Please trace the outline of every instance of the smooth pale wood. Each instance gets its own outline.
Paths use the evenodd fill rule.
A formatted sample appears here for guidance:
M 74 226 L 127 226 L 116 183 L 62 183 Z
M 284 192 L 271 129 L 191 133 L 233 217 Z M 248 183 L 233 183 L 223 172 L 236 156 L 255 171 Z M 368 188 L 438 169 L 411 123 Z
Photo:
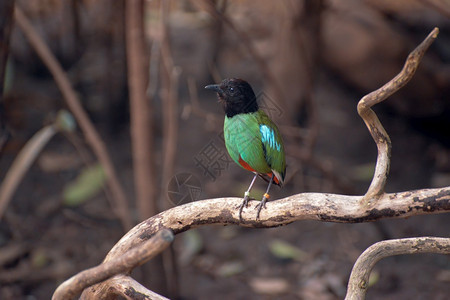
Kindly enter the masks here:
M 367 290 L 369 286 L 369 279 L 371 271 L 377 262 L 386 257 L 405 254 L 428 253 L 450 254 L 450 238 L 428 237 L 419 237 L 415 238 L 409 238 L 390 240 L 381 241 L 374 244 L 365 250 L 360 256 L 353 267 L 350 277 L 347 290 L 346 300 L 357 300 L 364 299 Z
M 117 274 L 129 273 L 134 268 L 146 262 L 161 252 L 170 245 L 174 237 L 172 231 L 168 229 L 162 229 L 151 238 L 130 250 L 123 253 L 122 255 L 103 263 L 98 266 L 81 272 L 62 283 L 56 290 L 53 295 L 52 300 L 58 300 L 71 299 L 82 292 L 84 288 L 105 280 Z M 93 294 L 97 298 L 104 298 L 105 293 L 111 293 L 110 289 L 104 289 L 99 287 Z M 124 283 L 118 284 L 116 275 L 114 286 L 121 292 Z M 111 287 L 111 283 L 109 279 L 107 287 Z
M 421 44 L 418 45 L 408 56 L 403 68 L 394 78 L 378 89 L 364 96 L 359 102 L 357 106 L 358 113 L 364 121 L 369 131 L 377 146 L 378 153 L 376 166 L 373 178 L 365 197 L 367 202 L 371 198 L 375 198 L 384 193 L 384 189 L 389 171 L 390 167 L 391 149 L 391 141 L 387 133 L 375 113 L 370 107 L 383 101 L 396 92 L 410 81 L 418 68 L 420 62 L 426 51 L 438 36 L 439 28 L 434 28 Z
M 358 223 L 378 220 L 384 218 L 404 218 L 417 215 L 450 212 L 450 187 L 435 189 L 426 189 L 396 193 L 385 194 L 372 203 L 366 204 L 361 204 L 362 196 L 351 196 L 335 194 L 317 193 L 303 193 L 268 202 L 265 209 L 261 210 L 260 219 L 256 221 L 256 207 L 259 201 L 250 201 L 248 207 L 244 209 L 242 214 L 243 222 L 239 221 L 239 206 L 242 202 L 242 198 L 221 198 L 198 201 L 175 207 L 165 211 L 137 225 L 121 238 L 106 256 L 105 262 L 118 256 L 146 240 L 163 228 L 169 228 L 176 234 L 187 230 L 205 225 L 236 225 L 255 228 L 267 228 L 285 225 L 301 220 L 313 220 L 348 223 Z
M 93 295 L 92 300 L 103 299 L 102 295 L 106 295 L 110 296 L 110 299 L 126 299 L 133 300 L 140 299 L 163 300 L 169 300 L 169 299 L 154 292 L 148 289 L 132 278 L 128 276 L 122 275 L 117 275 L 110 280 L 109 284 L 104 286 L 109 290 L 105 293 L 101 293 L 99 298 L 97 295 Z M 116 297 L 112 297 L 113 294 Z
M 351 196 L 335 194 L 311 193 L 304 193 L 269 202 L 261 212 L 260 219 L 256 220 L 256 207 L 259 201 L 250 201 L 249 206 L 243 210 L 243 222 L 239 222 L 239 212 L 238 208 L 242 201 L 242 198 L 223 198 L 203 200 L 190 203 L 167 210 L 137 225 L 118 241 L 105 258 L 104 263 L 114 260 L 143 243 L 152 237 L 159 231 L 165 228 L 169 228 L 176 234 L 201 226 L 218 225 L 238 225 L 243 227 L 260 228 L 268 228 L 286 225 L 299 220 L 315 220 L 331 222 L 352 223 L 366 222 L 389 218 L 403 218 L 418 215 L 450 212 L 450 187 L 434 189 L 426 189 L 396 193 L 384 194 L 375 201 L 370 201 L 365 205 L 364 196 Z M 99 291 L 105 291 L 111 284 L 110 279 L 101 283 L 88 288 L 83 292 L 82 299 L 91 299 L 92 295 L 99 295 Z

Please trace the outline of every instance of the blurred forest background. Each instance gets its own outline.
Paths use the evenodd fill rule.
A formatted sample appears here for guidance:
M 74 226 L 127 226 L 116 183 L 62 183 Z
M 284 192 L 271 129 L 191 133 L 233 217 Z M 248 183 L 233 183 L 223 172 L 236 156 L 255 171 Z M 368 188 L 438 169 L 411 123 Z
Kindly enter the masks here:
M 407 87 L 374 108 L 393 142 L 392 164 L 387 186 L 388 192 L 449 185 L 450 178 L 450 2 L 446 0 L 349 1 L 335 0 L 271 1 L 227 0 L 142 1 L 138 22 L 143 24 L 143 57 L 134 56 L 133 48 L 127 48 L 125 0 L 16 0 L 15 2 L 62 66 L 99 136 L 89 136 L 50 73 L 48 67 L 30 44 L 23 25 L 13 20 L 9 48 L 2 33 L 1 49 L 8 49 L 2 108 L 1 146 L 0 173 L 3 182 L 24 145 L 40 130 L 63 120 L 70 125 L 70 115 L 57 113 L 63 109 L 75 115 L 76 128 L 60 129 L 39 152 L 35 147 L 36 161 L 26 171 L 15 192 L 7 203 L 0 222 L 0 299 L 49 299 L 59 283 L 82 270 L 99 264 L 109 250 L 131 226 L 157 212 L 189 201 L 226 196 L 242 196 L 253 175 L 233 164 L 227 155 L 221 136 L 223 113 L 214 94 L 203 90 L 203 86 L 230 77 L 240 77 L 250 82 L 262 105 L 279 126 L 286 145 L 288 170 L 286 187 L 272 191 L 272 199 L 309 191 L 362 195 L 369 185 L 376 159 L 376 147 L 356 110 L 357 100 L 389 80 L 399 72 L 409 52 L 422 41 L 435 26 L 440 28 L 440 34 L 425 56 L 416 74 Z M 254 230 L 235 226 L 198 228 L 177 236 L 172 249 L 134 273 L 133 277 L 156 292 L 178 299 L 279 299 L 343 299 L 353 262 L 366 247 L 382 239 L 421 236 L 449 236 L 450 218 L 444 214 L 362 224 L 340 224 L 305 221 L 274 229 Z M 450 257 L 435 255 L 415 255 L 387 258 L 376 266 L 367 299 L 446 299 L 450 292 Z M 97 139 L 103 141 L 117 174 L 116 188 L 107 181 L 111 173 L 99 164 L 98 149 L 91 142 Z M 130 108 L 131 87 L 144 83 L 144 103 Z M 130 62 L 133 58 L 143 72 L 130 76 Z M 259 181 L 253 193 L 255 198 L 260 198 L 266 183 Z M 4 9 L 0 14 L 4 26 L 9 14 Z

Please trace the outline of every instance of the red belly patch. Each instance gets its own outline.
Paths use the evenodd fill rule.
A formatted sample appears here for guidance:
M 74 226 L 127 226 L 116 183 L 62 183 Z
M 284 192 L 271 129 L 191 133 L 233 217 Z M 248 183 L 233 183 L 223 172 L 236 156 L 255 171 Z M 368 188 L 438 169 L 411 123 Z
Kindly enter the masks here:
M 239 160 L 238 161 L 239 163 L 243 168 L 252 172 L 256 172 L 252 167 L 239 156 Z
M 238 161 L 241 166 L 245 169 L 249 171 L 258 173 L 260 173 L 255 170 L 246 162 L 245 162 L 240 156 Z M 279 185 L 280 183 L 279 179 L 275 176 L 274 176 L 274 180 L 273 178 L 274 183 Z M 271 180 L 270 179 L 273 175 L 273 174 L 274 173 L 270 172 L 265 174 L 268 176 L 267 180 Z

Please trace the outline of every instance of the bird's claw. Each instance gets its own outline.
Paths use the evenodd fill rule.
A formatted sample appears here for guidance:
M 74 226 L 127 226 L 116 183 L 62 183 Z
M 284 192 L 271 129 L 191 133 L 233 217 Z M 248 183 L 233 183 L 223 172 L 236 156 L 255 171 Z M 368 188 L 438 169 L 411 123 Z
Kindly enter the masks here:
M 249 196 L 250 195 L 245 195 L 242 203 L 239 207 L 239 220 L 242 221 L 243 221 L 242 216 L 242 212 L 244 207 L 248 207 L 248 203 L 250 199 L 251 200 L 254 199 Z
M 256 210 L 257 208 L 257 213 L 256 220 L 258 220 L 261 212 L 262 208 L 266 208 L 266 202 L 268 201 L 269 197 L 269 195 L 265 193 L 261 201 L 255 208 Z M 243 208 L 248 206 L 249 199 L 250 200 L 254 200 L 254 198 L 252 198 L 247 195 L 245 195 L 242 203 L 239 207 L 239 219 L 242 223 L 242 220 L 243 222 L 242 215 Z
M 267 195 L 264 195 L 261 201 L 255 208 L 256 210 L 257 208 L 257 213 L 256 220 L 258 220 L 260 215 L 260 213 L 262 209 L 262 208 L 266 208 L 266 203 L 268 199 L 269 198 L 265 196 Z

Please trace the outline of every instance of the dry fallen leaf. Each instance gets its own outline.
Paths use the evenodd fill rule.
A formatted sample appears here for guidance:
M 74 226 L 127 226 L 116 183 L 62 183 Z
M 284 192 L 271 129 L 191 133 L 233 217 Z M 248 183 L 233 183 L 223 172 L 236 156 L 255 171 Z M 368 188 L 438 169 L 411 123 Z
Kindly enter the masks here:
M 281 294 L 286 293 L 290 290 L 290 285 L 288 281 L 282 278 L 263 278 L 257 277 L 250 280 L 249 283 L 254 292 L 260 294 L 273 295 L 277 295 Z

